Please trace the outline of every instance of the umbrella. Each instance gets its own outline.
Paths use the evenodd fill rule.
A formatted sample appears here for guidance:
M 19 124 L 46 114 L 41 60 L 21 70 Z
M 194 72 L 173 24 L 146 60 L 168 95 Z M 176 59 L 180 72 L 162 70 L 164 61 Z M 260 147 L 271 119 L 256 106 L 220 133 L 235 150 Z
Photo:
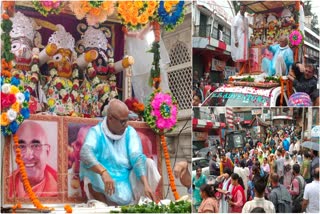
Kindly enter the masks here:
M 311 137 L 316 137 L 314 138 L 319 137 L 320 137 L 320 126 L 316 126 L 312 128 L 311 131 Z
M 314 150 L 319 151 L 319 147 L 320 145 L 317 143 L 310 141 L 306 141 L 302 143 L 301 146 L 307 148 Z

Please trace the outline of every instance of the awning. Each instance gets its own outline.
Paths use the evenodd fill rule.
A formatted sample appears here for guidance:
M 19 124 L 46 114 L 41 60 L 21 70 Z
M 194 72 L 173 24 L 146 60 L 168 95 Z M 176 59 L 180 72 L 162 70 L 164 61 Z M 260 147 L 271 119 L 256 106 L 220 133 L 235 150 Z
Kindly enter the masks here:
M 201 119 L 193 118 L 192 122 L 193 130 L 206 131 L 208 131 L 210 129 L 225 128 L 226 126 L 226 124 L 222 122 L 212 122 L 211 120 Z

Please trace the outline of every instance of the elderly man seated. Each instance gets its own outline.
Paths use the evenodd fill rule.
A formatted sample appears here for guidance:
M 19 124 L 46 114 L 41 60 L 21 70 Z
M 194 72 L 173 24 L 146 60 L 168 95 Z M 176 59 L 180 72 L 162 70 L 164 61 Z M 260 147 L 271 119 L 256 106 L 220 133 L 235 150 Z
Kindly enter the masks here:
M 293 87 L 295 88 L 296 92 L 303 92 L 309 95 L 312 101 L 314 106 L 319 106 L 319 89 L 317 88 L 318 80 L 315 76 L 315 71 L 314 67 L 310 64 L 304 65 L 298 62 L 294 64 L 293 63 L 292 70 L 289 74 L 288 77 L 292 82 L 293 80 Z
M 145 196 L 155 201 L 154 193 L 161 177 L 154 162 L 143 154 L 142 149 L 141 141 L 135 129 L 127 124 L 128 120 L 129 111 L 126 105 L 121 100 L 113 99 L 108 103 L 107 115 L 102 122 L 90 129 L 83 144 L 80 154 L 81 163 L 80 164 L 80 179 L 84 179 L 84 188 L 88 199 L 95 199 L 103 202 L 109 205 L 125 205 L 133 203 L 137 203 L 141 196 Z
M 273 76 L 275 75 L 280 76 L 287 75 L 291 66 L 292 65 L 294 61 L 293 56 L 293 52 L 288 45 L 288 38 L 285 36 L 281 36 L 279 40 L 279 44 L 276 44 L 267 48 L 273 53 L 273 57 L 272 60 L 265 58 L 262 59 L 262 70 L 268 74 L 269 76 Z

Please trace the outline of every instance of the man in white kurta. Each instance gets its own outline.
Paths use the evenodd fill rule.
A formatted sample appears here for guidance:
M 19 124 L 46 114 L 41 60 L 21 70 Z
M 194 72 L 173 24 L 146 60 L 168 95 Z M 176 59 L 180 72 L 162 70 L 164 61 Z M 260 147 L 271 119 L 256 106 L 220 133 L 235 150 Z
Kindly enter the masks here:
M 243 64 L 248 61 L 249 55 L 248 57 L 249 51 L 249 24 L 248 19 L 245 15 L 246 8 L 245 4 L 240 6 L 240 10 L 237 15 L 238 16 L 235 16 L 232 22 L 232 27 L 231 31 L 232 35 L 231 42 L 231 54 L 233 61 L 237 62 L 238 64 L 238 69 L 242 68 Z

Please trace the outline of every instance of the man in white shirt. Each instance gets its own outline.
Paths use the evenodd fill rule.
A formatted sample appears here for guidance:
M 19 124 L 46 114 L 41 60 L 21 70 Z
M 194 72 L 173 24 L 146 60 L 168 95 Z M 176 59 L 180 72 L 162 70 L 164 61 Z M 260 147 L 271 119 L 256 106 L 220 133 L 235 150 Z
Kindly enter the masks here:
M 314 180 L 313 182 L 306 185 L 304 192 L 302 206 L 302 210 L 305 210 L 307 214 L 308 213 L 318 213 L 320 212 L 319 201 L 319 191 L 320 187 L 319 178 L 319 167 L 316 167 L 314 171 Z
M 267 213 L 276 213 L 274 205 L 271 201 L 269 201 L 264 198 L 264 194 L 267 182 L 267 178 L 256 176 L 255 175 L 254 182 L 254 186 L 255 196 L 253 200 L 251 201 L 246 202 L 242 210 L 242 213 L 249 213 L 254 209 L 258 207 L 263 208 L 266 214 Z

